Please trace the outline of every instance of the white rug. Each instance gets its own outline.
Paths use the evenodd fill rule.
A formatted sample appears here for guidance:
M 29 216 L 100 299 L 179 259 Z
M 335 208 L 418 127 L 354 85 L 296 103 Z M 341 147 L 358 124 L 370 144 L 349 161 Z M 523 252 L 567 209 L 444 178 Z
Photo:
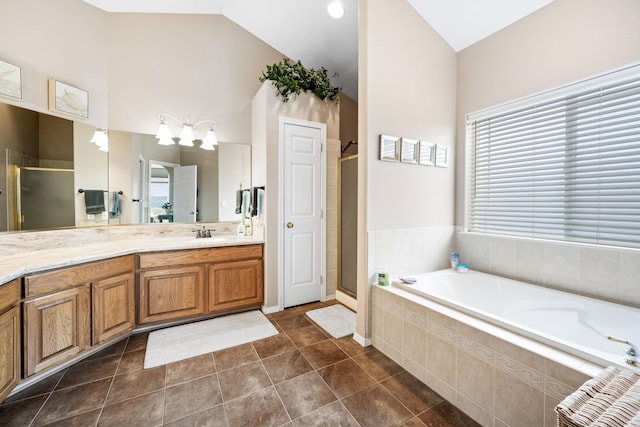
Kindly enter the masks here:
M 343 306 L 338 304 L 322 308 L 309 311 L 305 314 L 308 316 L 335 338 L 340 338 L 348 335 L 352 335 L 355 331 L 356 314 Z
M 265 316 L 257 310 L 235 314 L 155 331 L 150 333 L 148 338 L 144 364 L 145 369 L 167 364 L 257 340 L 278 334 L 277 330 Z

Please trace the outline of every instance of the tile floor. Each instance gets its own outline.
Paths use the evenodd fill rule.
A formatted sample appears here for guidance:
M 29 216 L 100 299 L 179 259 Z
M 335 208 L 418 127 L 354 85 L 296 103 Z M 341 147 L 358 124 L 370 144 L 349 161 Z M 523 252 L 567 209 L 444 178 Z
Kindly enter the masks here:
M 7 399 L 0 407 L 0 426 L 120 426 L 133 427 L 156 426 L 383 426 L 471 426 L 478 425 L 375 348 L 363 348 L 350 338 L 333 339 L 303 314 L 307 311 L 333 302 L 296 307 L 267 316 L 281 332 L 276 336 L 155 368 L 142 370 L 147 334 L 134 335 L 85 360 Z

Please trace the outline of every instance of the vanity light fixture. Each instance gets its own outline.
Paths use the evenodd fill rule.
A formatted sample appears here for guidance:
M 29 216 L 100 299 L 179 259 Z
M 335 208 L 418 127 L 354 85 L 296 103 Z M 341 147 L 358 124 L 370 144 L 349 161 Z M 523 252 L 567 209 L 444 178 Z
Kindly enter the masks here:
M 214 146 L 218 144 L 214 128 L 216 124 L 213 120 L 204 120 L 191 125 L 187 114 L 187 121 L 183 123 L 177 118 L 167 113 L 157 113 L 157 116 L 160 121 L 156 136 L 159 145 L 171 145 L 175 143 L 173 139 L 174 137 L 166 122 L 166 118 L 170 118 L 174 120 L 182 126 L 179 136 L 178 144 L 185 146 L 194 147 L 193 141 L 199 138 L 196 137 L 199 125 L 208 123 L 209 127 L 200 147 L 206 150 L 215 150 Z
M 107 131 L 104 129 L 97 128 L 94 133 L 90 141 L 91 143 L 95 143 L 100 151 L 108 152 L 108 138 Z
M 341 2 L 336 0 L 329 3 L 327 7 L 327 10 L 330 16 L 335 19 L 339 19 L 343 17 L 344 15 L 344 8 Z

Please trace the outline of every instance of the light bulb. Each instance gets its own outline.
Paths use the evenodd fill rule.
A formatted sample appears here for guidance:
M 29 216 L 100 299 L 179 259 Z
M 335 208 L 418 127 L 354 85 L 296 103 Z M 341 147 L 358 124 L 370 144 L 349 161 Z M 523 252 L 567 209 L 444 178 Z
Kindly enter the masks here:
M 339 1 L 332 1 L 332 2 L 328 4 L 327 9 L 328 12 L 331 17 L 335 19 L 339 19 L 343 17 L 344 15 L 344 8 L 341 2 Z

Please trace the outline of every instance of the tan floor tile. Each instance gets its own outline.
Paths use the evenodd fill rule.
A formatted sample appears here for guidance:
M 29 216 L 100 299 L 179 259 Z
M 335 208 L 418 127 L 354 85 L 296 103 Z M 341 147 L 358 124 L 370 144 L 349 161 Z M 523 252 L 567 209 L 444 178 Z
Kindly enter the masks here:
M 164 415 L 164 423 L 174 421 L 215 406 L 222 403 L 222 399 L 217 376 L 216 374 L 209 376 L 200 378 L 171 387 L 167 388 L 165 392 Z
M 324 406 L 336 400 L 335 396 L 316 372 L 310 372 L 279 384 L 275 386 L 290 416 L 294 419 L 299 417 Z

